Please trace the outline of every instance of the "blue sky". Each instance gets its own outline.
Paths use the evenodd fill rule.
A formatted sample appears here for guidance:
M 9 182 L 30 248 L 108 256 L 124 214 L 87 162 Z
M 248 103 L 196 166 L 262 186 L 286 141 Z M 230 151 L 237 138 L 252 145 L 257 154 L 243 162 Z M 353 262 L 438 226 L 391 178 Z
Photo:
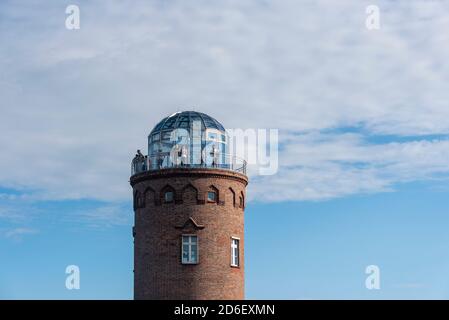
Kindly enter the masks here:
M 449 94 L 449 44 L 449 3 L 442 1 L 340 1 L 330 6 L 328 1 L 284 1 L 109 1 L 104 3 L 87 1 L 60 2 L 2 1 L 0 5 L 0 150 L 0 298 L 67 298 L 132 298 L 132 223 L 131 190 L 128 183 L 131 159 L 136 149 L 145 150 L 147 134 L 160 119 L 179 110 L 195 108 L 216 118 L 227 128 L 274 128 L 280 131 L 279 173 L 271 176 L 250 175 L 246 216 L 246 298 L 281 298 L 302 299 L 325 298 L 449 298 L 448 254 Z M 364 286 L 366 265 L 377 264 L 381 271 L 381 290 L 367 290 Z M 65 289 L 65 266 L 72 264 L 81 266 L 81 290 Z M 80 5 L 81 30 L 65 29 L 65 7 L 70 4 Z M 381 30 L 367 31 L 365 8 L 372 3 L 380 7 Z
M 289 202 L 272 204 L 250 203 L 246 210 L 246 296 L 250 299 L 431 299 L 447 299 L 449 295 L 449 279 L 446 272 L 449 266 L 447 200 L 449 191 L 444 184 L 440 188 L 428 183 L 400 185 L 395 192 L 380 193 L 375 195 L 363 195 L 318 202 Z M 132 207 L 130 202 L 123 206 L 123 211 L 129 218 L 126 224 L 105 227 L 90 225 L 85 221 L 65 217 L 103 205 L 83 200 L 41 203 L 35 207 L 45 213 L 27 221 L 15 223 L 2 223 L 2 228 L 11 229 L 25 226 L 37 233 L 10 236 L 0 242 L 0 258 L 2 262 L 0 275 L 1 289 L 0 294 L 3 299 L 25 298 L 52 299 L 132 299 Z M 67 290 L 65 286 L 65 267 L 70 264 L 79 265 L 81 272 L 81 290 Z M 381 272 L 381 290 L 367 290 L 365 286 L 365 267 L 372 264 L 379 265 Z

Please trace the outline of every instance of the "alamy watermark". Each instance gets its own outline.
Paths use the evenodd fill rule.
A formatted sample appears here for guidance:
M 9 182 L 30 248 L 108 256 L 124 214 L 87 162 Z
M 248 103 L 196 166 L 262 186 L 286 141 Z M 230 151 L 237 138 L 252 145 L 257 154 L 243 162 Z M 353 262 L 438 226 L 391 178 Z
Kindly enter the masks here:
M 379 290 L 380 288 L 380 268 L 376 265 L 370 265 L 365 268 L 365 273 L 368 274 L 368 275 L 365 281 L 365 286 L 368 290 L 372 290 L 374 289 Z
M 232 155 L 234 154 L 246 159 L 248 166 L 254 166 L 257 170 L 259 175 L 273 175 L 277 173 L 279 164 L 278 162 L 279 150 L 279 136 L 278 129 L 227 129 L 226 131 L 229 138 L 228 149 Z
M 170 167 L 213 167 L 233 170 L 239 172 L 263 175 L 273 175 L 277 173 L 279 165 L 278 159 L 279 147 L 279 134 L 277 129 L 228 129 L 224 131 L 217 129 L 203 129 L 201 121 L 194 120 L 191 125 L 190 129 L 184 128 L 176 128 L 172 130 L 154 133 L 149 137 L 148 156 L 144 156 L 139 150 L 133 161 L 133 173 L 154 169 L 160 169 Z
M 376 5 L 370 5 L 366 7 L 366 14 L 368 15 L 365 22 L 365 25 L 368 30 L 379 30 L 380 28 L 380 8 Z
M 72 290 L 74 289 L 79 290 L 80 288 L 80 268 L 76 265 L 70 265 L 66 267 L 65 273 L 69 275 L 66 278 L 65 285 L 68 290 Z
M 80 28 L 80 10 L 78 6 L 76 5 L 69 5 L 68 7 L 67 5 L 65 12 L 68 16 L 67 16 L 65 21 L 65 25 L 68 30 L 79 30 Z

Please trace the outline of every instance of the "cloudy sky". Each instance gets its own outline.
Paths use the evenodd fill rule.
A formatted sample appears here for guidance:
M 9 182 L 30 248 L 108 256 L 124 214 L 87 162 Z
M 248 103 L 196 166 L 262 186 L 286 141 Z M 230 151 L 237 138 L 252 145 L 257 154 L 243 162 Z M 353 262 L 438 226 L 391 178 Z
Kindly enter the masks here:
M 366 234 L 353 233 L 361 216 L 373 217 L 378 225 L 392 228 L 379 245 L 379 260 L 391 263 L 382 250 L 395 244 L 413 260 L 413 240 L 418 244 L 415 227 L 427 224 L 425 253 L 448 239 L 441 226 L 449 227 L 446 216 L 449 170 L 449 2 L 434 0 L 363 1 L 357 0 L 321 1 L 48 1 L 39 4 L 29 1 L 5 1 L 0 2 L 0 219 L 0 258 L 11 261 L 0 268 L 0 297 L 112 297 L 132 298 L 128 258 L 132 256 L 130 188 L 128 183 L 131 159 L 136 149 L 146 149 L 146 136 L 160 119 L 176 111 L 194 109 L 211 115 L 228 128 L 279 128 L 279 172 L 271 176 L 252 176 L 248 192 L 250 203 L 247 212 L 247 245 L 254 250 L 247 257 L 247 297 L 290 298 L 371 298 L 364 288 L 363 266 L 375 263 L 364 248 L 353 248 L 347 243 L 360 242 Z M 295 225 L 290 237 L 298 233 L 312 235 L 323 243 L 307 242 L 302 252 L 288 245 L 280 258 L 286 267 L 292 259 L 290 249 L 299 260 L 306 250 L 334 250 L 325 245 L 338 230 L 330 225 L 340 210 L 345 211 L 344 220 L 351 239 L 336 250 L 353 251 L 349 259 L 355 273 L 340 273 L 341 281 L 330 289 L 322 283 L 329 283 L 314 271 L 331 262 L 337 264 L 349 257 L 323 253 L 332 262 L 310 261 L 309 282 L 300 280 L 299 271 L 291 273 L 298 281 L 295 292 L 281 286 L 285 279 L 270 273 L 272 296 L 263 296 L 259 287 L 262 268 L 257 263 L 264 255 L 257 243 L 274 214 L 279 218 L 279 236 L 287 242 L 282 226 Z M 41 283 L 22 279 L 16 268 L 34 263 L 29 252 L 41 252 L 45 258 L 36 269 L 43 283 L 73 261 L 70 254 L 51 243 L 66 243 L 78 258 L 88 264 L 95 252 L 106 252 L 101 264 L 91 265 L 93 279 L 106 268 L 123 282 L 112 288 L 82 291 L 76 296 L 56 288 L 34 296 L 26 286 Z M 428 277 L 438 267 L 449 266 L 449 250 L 441 250 L 417 268 L 404 283 L 389 282 L 391 290 L 374 297 L 425 297 L 449 298 L 449 280 L 443 288 L 434 289 Z M 71 4 L 79 5 L 81 13 L 81 29 L 67 31 L 65 8 Z M 366 7 L 372 3 L 380 7 L 380 30 L 366 29 Z M 91 245 L 100 239 L 117 244 L 116 250 Z M 416 221 L 411 229 L 402 228 L 413 210 Z M 398 240 L 397 234 L 410 235 L 409 246 Z M 121 260 L 120 267 L 110 269 L 106 263 Z M 392 214 L 396 223 L 393 228 L 389 222 Z M 394 265 L 392 270 L 399 274 L 400 266 Z M 348 284 L 352 281 L 359 286 L 355 289 Z M 319 223 L 326 223 L 326 233 Z

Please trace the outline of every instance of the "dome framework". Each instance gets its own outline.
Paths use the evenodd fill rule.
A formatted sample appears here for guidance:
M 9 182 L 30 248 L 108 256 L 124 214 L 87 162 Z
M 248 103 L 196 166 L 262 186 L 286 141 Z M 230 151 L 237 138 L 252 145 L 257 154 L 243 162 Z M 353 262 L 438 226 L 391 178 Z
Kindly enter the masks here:
M 192 111 L 185 111 L 175 113 L 163 119 L 156 125 L 148 136 L 148 154 L 144 157 L 139 151 L 134 159 L 132 165 L 132 174 L 150 170 L 158 170 L 166 168 L 181 167 L 208 167 L 232 170 L 246 174 L 246 162 L 232 155 L 228 151 L 228 137 L 225 129 L 221 123 L 208 115 L 200 112 Z

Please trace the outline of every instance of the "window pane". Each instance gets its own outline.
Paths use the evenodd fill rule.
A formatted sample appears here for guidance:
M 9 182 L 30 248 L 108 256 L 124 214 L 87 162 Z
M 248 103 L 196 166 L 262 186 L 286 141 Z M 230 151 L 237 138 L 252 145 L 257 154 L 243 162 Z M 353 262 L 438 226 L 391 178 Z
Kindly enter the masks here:
M 153 142 L 158 141 L 160 136 L 159 135 L 157 132 L 155 135 L 154 133 L 151 137 L 151 141 Z
M 231 260 L 231 264 L 234 266 L 239 266 L 239 240 L 237 239 L 232 239 L 231 246 L 231 251 L 232 255 Z
M 208 139 L 211 140 L 217 140 L 217 134 L 215 133 L 209 133 L 208 135 Z
M 162 135 L 162 141 L 167 142 L 171 141 L 170 140 L 171 135 L 171 131 L 167 131 L 169 132 L 164 132 Z
M 191 248 L 191 261 L 189 262 L 196 263 L 197 261 L 197 245 L 192 245 Z
M 182 128 L 189 128 L 189 122 L 187 121 L 182 121 L 179 123 L 179 127 Z
M 189 262 L 189 249 L 188 245 L 183 245 L 182 260 L 185 263 Z
M 186 235 L 185 237 L 183 234 L 182 239 L 182 263 L 197 263 L 198 261 L 198 243 L 197 236 L 193 235 L 193 236 Z
M 166 192 L 165 195 L 165 202 L 172 202 L 173 200 L 173 192 L 169 191 L 170 192 Z
M 208 192 L 208 201 L 214 201 L 216 200 L 216 196 L 215 192 Z
M 176 119 L 177 118 L 172 117 L 174 118 L 171 118 L 167 120 L 162 128 L 163 129 L 168 129 L 172 128 L 175 123 Z

